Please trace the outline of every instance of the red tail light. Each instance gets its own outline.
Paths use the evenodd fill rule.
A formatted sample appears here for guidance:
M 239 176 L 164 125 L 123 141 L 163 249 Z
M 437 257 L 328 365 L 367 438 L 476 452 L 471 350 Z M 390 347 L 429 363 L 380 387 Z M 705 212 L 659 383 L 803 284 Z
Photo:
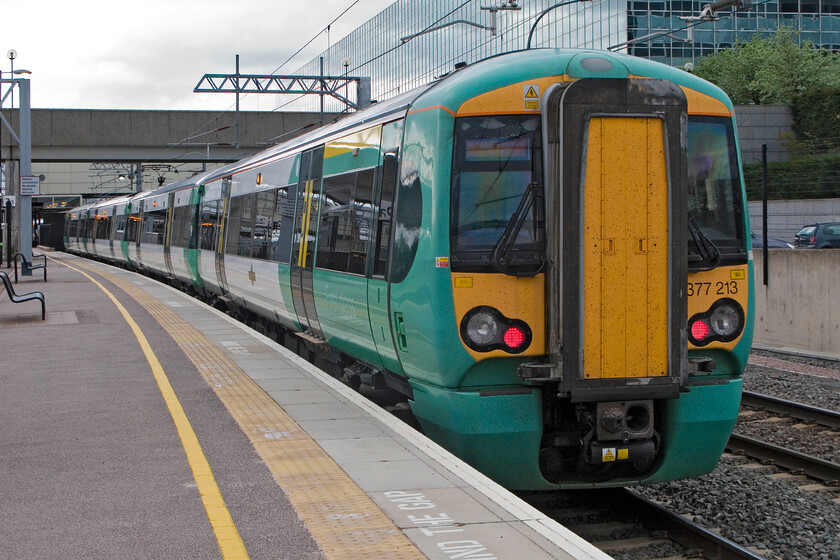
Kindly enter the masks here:
M 816 244 L 816 236 L 811 236 L 809 242 L 809 243 L 814 244 Z
M 526 334 L 520 329 L 516 327 L 510 327 L 504 334 L 503 340 L 509 347 L 514 349 L 519 347 L 525 342 L 526 338 Z
M 691 326 L 691 334 L 694 339 L 700 341 L 704 340 L 708 336 L 709 332 L 709 326 L 702 320 L 696 320 Z

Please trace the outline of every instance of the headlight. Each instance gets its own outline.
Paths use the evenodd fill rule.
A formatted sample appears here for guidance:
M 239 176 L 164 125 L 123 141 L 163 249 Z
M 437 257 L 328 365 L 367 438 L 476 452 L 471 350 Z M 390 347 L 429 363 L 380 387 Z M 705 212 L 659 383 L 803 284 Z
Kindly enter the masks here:
M 498 349 L 513 354 L 517 354 L 526 350 L 530 345 L 532 338 L 531 328 L 524 322 L 517 319 L 510 319 L 501 314 L 497 309 L 487 306 L 481 306 L 472 309 L 466 313 L 461 322 L 460 327 L 461 336 L 464 342 L 470 349 L 480 352 L 487 352 Z
M 498 323 L 495 317 L 489 312 L 482 311 L 474 314 L 468 319 L 466 332 L 470 341 L 477 345 L 487 345 L 493 342 L 496 336 L 498 329 Z
M 705 312 L 694 315 L 688 322 L 688 340 L 696 346 L 704 346 L 714 341 L 729 342 L 740 336 L 744 326 L 744 313 L 739 303 L 729 298 L 725 298 L 715 302 L 710 309 Z
M 723 304 L 716 308 L 712 313 L 710 320 L 711 327 L 714 332 L 723 337 L 727 337 L 740 330 L 741 322 L 739 314 L 731 305 Z

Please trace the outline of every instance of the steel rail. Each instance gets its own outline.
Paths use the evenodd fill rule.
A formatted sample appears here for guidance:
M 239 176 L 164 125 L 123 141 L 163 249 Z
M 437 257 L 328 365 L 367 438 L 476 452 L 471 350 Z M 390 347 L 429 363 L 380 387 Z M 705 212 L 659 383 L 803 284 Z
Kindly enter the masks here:
M 649 539 L 652 544 L 664 538 L 684 548 L 682 555 L 672 557 L 699 558 L 718 560 L 765 560 L 765 557 L 728 539 L 715 531 L 706 528 L 656 502 L 645 497 L 628 488 L 614 488 L 581 492 L 532 492 L 519 495 L 535 507 L 607 553 L 616 556 L 628 546 L 635 549 L 646 546 L 642 541 Z M 619 537 L 614 541 L 600 539 L 598 526 L 614 522 L 641 525 L 646 536 Z M 588 519 L 595 518 L 594 522 L 579 521 L 570 526 L 569 519 Z M 588 524 L 597 527 L 591 535 L 587 529 Z M 602 516 L 608 517 L 612 521 L 606 521 Z M 583 518 L 579 512 L 585 512 Z
M 702 551 L 704 558 L 710 558 L 718 560 L 765 560 L 764 556 L 759 555 L 713 531 L 708 529 L 665 507 L 628 489 L 624 489 L 628 502 L 632 503 L 632 510 L 639 513 L 646 521 L 653 520 L 653 525 L 667 531 L 670 538 L 684 546 Z
M 757 393 L 744 391 L 742 395 L 741 405 L 753 408 L 762 408 L 775 413 L 786 414 L 802 420 L 815 422 L 820 425 L 835 428 L 840 427 L 840 413 L 830 410 Z
M 733 433 L 730 437 L 726 447 L 729 451 L 741 451 L 746 455 L 755 459 L 772 461 L 775 465 L 792 470 L 801 470 L 805 474 L 813 478 L 826 482 L 840 481 L 840 464 L 808 455 L 745 436 Z

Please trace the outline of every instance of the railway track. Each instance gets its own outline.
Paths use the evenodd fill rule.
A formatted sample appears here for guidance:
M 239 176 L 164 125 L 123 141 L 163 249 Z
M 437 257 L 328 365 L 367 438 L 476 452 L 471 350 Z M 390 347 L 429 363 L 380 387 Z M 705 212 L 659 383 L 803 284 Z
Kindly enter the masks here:
M 775 465 L 818 480 L 835 485 L 840 484 L 840 464 L 809 455 L 796 450 L 786 448 L 735 432 L 730 438 L 726 448 L 733 453 L 740 453 L 766 463 L 770 462 Z M 766 411 L 781 418 L 790 417 L 805 423 L 811 423 L 835 430 L 840 429 L 840 413 L 833 411 L 775 397 L 744 391 L 742 398 L 742 406 L 755 411 Z
M 606 553 L 617 558 L 638 560 L 675 559 L 762 560 L 766 557 L 741 546 L 677 513 L 662 506 L 627 489 L 612 489 L 591 491 L 543 493 L 526 493 L 522 495 L 524 499 Z
M 748 391 L 743 391 L 741 405 L 754 409 L 763 409 L 778 414 L 786 414 L 807 422 L 813 422 L 831 428 L 840 428 L 840 413 L 833 411 L 771 396 Z

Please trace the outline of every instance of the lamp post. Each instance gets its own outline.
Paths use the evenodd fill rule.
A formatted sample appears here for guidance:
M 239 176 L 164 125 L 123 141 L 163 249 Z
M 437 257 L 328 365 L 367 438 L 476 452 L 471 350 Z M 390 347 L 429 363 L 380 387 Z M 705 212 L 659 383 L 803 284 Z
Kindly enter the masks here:
M 26 264 L 32 262 L 32 204 L 31 193 L 26 195 L 20 192 L 21 182 L 20 178 L 32 176 L 31 161 L 31 126 L 30 83 L 29 79 L 16 77 L 32 73 L 25 69 L 14 70 L 12 65 L 11 78 L 0 78 L 0 84 L 9 84 L 9 90 L 7 94 L 13 98 L 15 87 L 19 88 L 19 97 L 20 101 L 18 134 L 12 127 L 1 112 L 0 121 L 9 131 L 11 137 L 19 145 L 20 165 L 20 171 L 15 181 L 14 173 L 10 173 L 8 177 L 7 186 L 12 186 L 16 195 L 15 214 L 14 224 L 16 222 L 18 245 L 17 250 L 22 253 L 25 262 L 22 269 L 23 276 L 31 275 L 32 271 Z M 18 54 L 13 50 L 9 50 L 8 56 L 12 63 Z M 7 250 L 7 255 L 12 254 Z
M 540 20 L 549 12 L 557 8 L 581 2 L 585 2 L 590 1 L 594 3 L 601 0 L 566 0 L 568 1 L 561 2 L 549 7 L 542 12 L 540 14 L 533 23 L 529 33 L 526 46 L 526 50 L 529 50 L 531 47 L 531 40 L 533 35 Z
M 10 49 L 7 53 L 8 58 L 10 59 L 11 71 L 13 77 L 15 72 L 14 69 L 14 61 L 17 56 L 17 52 L 13 49 Z M 12 87 L 10 91 L 11 98 L 10 99 L 12 110 L 14 107 L 14 87 Z

